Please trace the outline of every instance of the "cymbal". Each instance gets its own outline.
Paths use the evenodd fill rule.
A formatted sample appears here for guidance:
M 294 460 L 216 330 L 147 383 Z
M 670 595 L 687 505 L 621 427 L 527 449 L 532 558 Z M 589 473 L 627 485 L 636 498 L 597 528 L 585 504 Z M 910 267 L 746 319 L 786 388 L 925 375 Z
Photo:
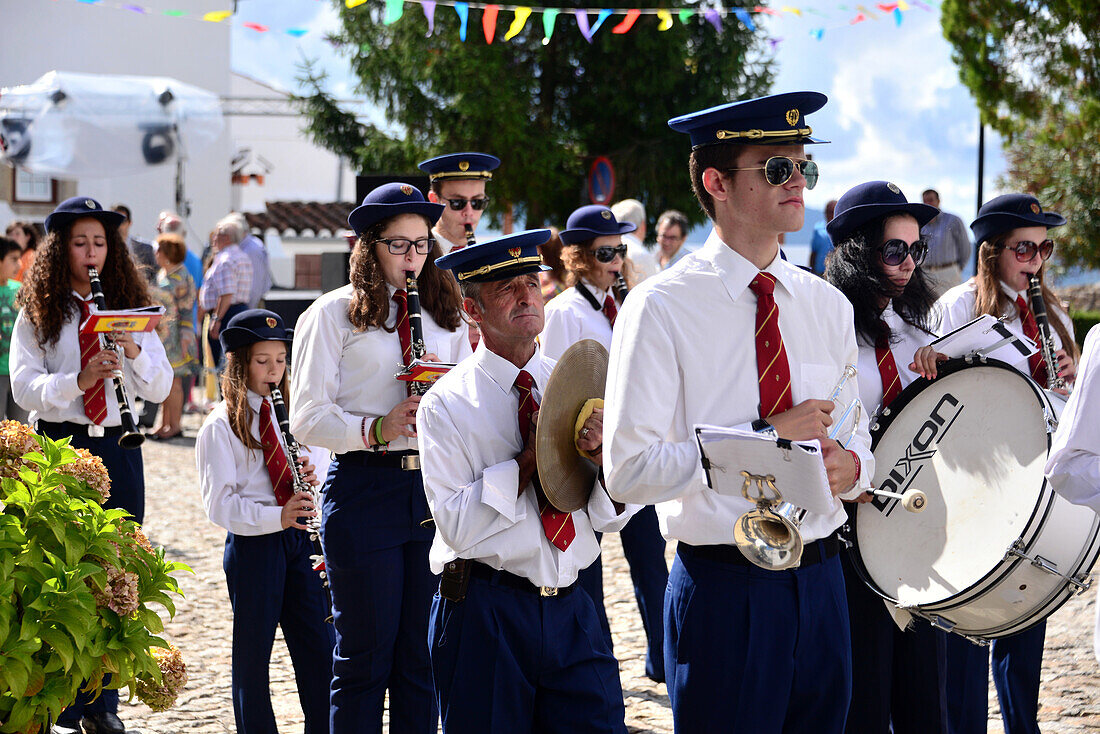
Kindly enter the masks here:
M 590 398 L 603 398 L 609 357 L 606 348 L 596 340 L 583 339 L 570 346 L 558 361 L 543 391 L 536 430 L 536 455 L 538 475 L 543 490 L 551 504 L 561 512 L 572 512 L 587 505 L 598 471 L 597 465 L 579 454 L 575 444 L 575 423 L 582 407 Z

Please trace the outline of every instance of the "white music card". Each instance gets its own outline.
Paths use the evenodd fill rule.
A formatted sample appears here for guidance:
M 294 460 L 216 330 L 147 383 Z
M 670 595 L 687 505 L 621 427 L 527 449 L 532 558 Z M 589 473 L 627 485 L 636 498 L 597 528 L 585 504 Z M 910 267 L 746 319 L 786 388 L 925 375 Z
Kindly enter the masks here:
M 838 501 L 831 492 L 819 441 L 794 442 L 778 439 L 771 435 L 748 430 L 705 425 L 694 426 L 708 485 L 722 495 L 740 496 L 748 478 L 743 471 L 754 477 L 768 477 L 785 500 L 809 512 L 820 514 L 830 514 L 836 507 Z M 749 488 L 750 497 L 756 497 L 759 493 L 754 486 Z
M 984 314 L 977 318 L 931 342 L 934 349 L 950 358 L 962 357 L 975 353 L 1014 364 L 1038 351 L 1038 346 L 1025 336 L 1012 333 L 1004 323 L 990 315 Z

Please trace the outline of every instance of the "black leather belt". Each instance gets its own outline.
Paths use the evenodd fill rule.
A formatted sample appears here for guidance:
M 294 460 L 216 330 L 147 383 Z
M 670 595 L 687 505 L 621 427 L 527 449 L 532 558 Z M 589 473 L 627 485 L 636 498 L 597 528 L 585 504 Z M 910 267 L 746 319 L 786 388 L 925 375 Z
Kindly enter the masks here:
M 337 455 L 337 461 L 341 464 L 368 467 L 375 467 L 398 468 L 408 470 L 419 470 L 419 452 L 407 450 L 403 451 L 373 452 L 367 451 L 354 451 Z
M 577 586 L 577 582 L 565 587 L 557 587 L 537 586 L 527 579 L 503 570 L 497 570 L 483 563 L 475 561 L 470 565 L 470 576 L 544 597 L 564 596 L 572 592 Z
M 689 558 L 695 558 L 739 566 L 754 566 L 737 547 L 732 545 L 714 545 L 694 546 L 682 542 L 678 544 L 677 552 Z M 805 545 L 803 551 L 799 567 L 808 567 L 824 561 L 837 555 L 841 547 L 841 543 L 837 536 L 834 534 L 822 539 Z
M 87 424 L 71 422 L 54 422 L 42 420 L 37 420 L 38 430 L 50 436 L 63 437 L 67 436 L 108 437 L 120 437 L 125 430 L 120 426 L 99 426 L 92 424 Z

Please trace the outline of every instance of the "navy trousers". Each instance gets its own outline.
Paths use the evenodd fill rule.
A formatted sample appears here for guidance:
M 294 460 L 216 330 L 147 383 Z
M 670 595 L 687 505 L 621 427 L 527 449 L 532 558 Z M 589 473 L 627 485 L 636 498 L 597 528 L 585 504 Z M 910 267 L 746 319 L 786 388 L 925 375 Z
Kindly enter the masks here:
M 988 681 L 991 655 L 993 679 L 1000 703 L 1005 734 L 1040 734 L 1037 722 L 1039 686 L 1045 638 L 1045 621 L 1016 635 L 993 641 L 991 651 L 955 635 L 949 635 L 947 639 L 947 689 L 949 734 L 983 734 L 987 731 L 988 711 Z
M 838 557 L 797 569 L 778 572 L 701 558 L 681 543 L 671 570 L 665 602 L 665 671 L 676 733 L 716 732 L 752 734 L 842 734 L 851 693 L 851 641 L 843 575 Z
M 846 734 L 943 734 L 947 732 L 945 676 L 946 658 L 946 633 L 917 618 L 906 631 L 899 630 L 887 610 L 882 598 L 872 592 L 853 569 L 847 552 L 841 552 L 841 558 L 847 592 L 852 644 L 852 672 L 853 692 L 845 727 Z
M 427 644 L 428 616 L 438 580 L 430 571 L 428 557 L 433 531 L 420 525 L 429 515 L 420 473 L 388 467 L 365 466 L 363 455 L 343 454 L 331 463 L 323 502 L 322 537 L 334 606 L 336 639 L 330 700 L 330 720 L 333 734 L 381 732 L 385 693 L 389 690 L 389 733 L 435 733 L 438 719 Z
M 277 533 L 255 536 L 227 534 L 223 563 L 233 614 L 232 667 L 232 692 L 237 734 L 277 734 L 278 730 L 271 704 L 269 684 L 269 664 L 277 625 L 281 626 L 294 668 L 298 694 L 305 718 L 305 734 L 329 734 L 329 688 L 332 676 L 332 652 L 335 642 L 333 627 L 324 621 L 329 614 L 328 603 L 319 575 L 312 569 L 310 557 L 313 547 L 307 532 L 292 528 Z
M 577 584 L 593 601 L 600 630 L 608 650 L 613 652 L 613 641 L 605 608 L 602 571 L 602 553 L 587 567 L 579 571 Z M 602 543 L 602 533 L 596 532 L 597 543 Z
M 71 447 L 84 448 L 102 459 L 111 479 L 110 497 L 104 505 L 105 509 L 124 509 L 131 513 L 137 522 L 144 522 L 144 483 L 142 454 L 140 449 L 122 449 L 118 444 L 117 436 L 90 437 L 80 431 L 61 431 L 52 426 L 40 425 L 39 431 L 54 441 L 72 435 Z M 104 689 L 99 697 L 92 701 L 89 693 L 78 692 L 75 702 L 61 713 L 57 723 L 76 728 L 81 716 L 104 712 L 118 713 L 118 692 L 114 689 Z M 104 685 L 109 684 L 110 675 L 104 677 Z
M 636 600 L 647 639 L 647 649 L 645 663 L 646 676 L 658 682 L 663 682 L 665 678 L 663 645 L 664 635 L 663 613 L 664 609 L 664 597 L 669 577 L 665 554 L 666 542 L 660 532 L 657 515 L 653 506 L 646 506 L 631 518 L 620 534 L 624 555 L 629 565 Z
M 429 636 L 432 670 L 445 734 L 626 734 L 624 705 L 617 663 L 605 643 L 591 598 L 578 590 L 564 596 L 546 597 L 498 583 L 497 579 L 484 579 L 471 577 L 465 601 L 454 603 L 436 594 L 432 603 Z

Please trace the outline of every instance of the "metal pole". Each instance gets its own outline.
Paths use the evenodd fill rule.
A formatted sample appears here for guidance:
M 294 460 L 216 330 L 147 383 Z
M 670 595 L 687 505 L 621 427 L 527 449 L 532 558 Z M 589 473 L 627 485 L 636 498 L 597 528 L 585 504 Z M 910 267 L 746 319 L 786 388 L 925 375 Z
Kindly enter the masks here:
M 977 175 L 977 199 L 975 215 L 984 202 L 984 161 L 985 127 L 979 116 L 978 166 Z M 980 243 L 974 242 L 974 269 L 975 275 L 978 271 L 978 247 Z

